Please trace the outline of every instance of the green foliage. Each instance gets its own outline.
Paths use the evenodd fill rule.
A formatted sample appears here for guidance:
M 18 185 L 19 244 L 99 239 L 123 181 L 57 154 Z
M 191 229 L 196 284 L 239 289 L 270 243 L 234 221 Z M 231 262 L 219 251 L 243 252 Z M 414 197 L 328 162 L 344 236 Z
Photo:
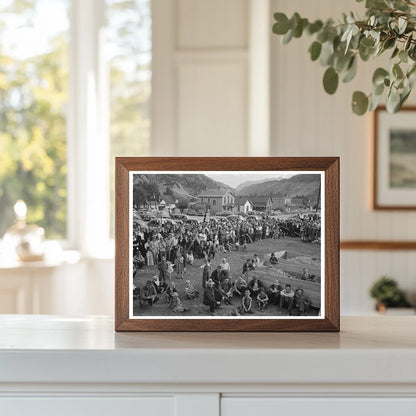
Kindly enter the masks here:
M 300 38 L 304 33 L 316 37 L 309 49 L 311 60 L 316 62 L 319 58 L 320 64 L 326 68 L 323 80 L 324 89 L 329 94 L 334 94 L 337 90 L 340 78 L 344 83 L 352 81 L 357 74 L 358 59 L 366 62 L 382 54 L 391 53 L 390 57 L 391 65 L 387 68 L 379 68 L 374 72 L 371 93 L 367 94 L 358 91 L 354 92 L 352 102 L 352 109 L 355 114 L 362 115 L 369 111 L 374 110 L 385 95 L 388 112 L 394 113 L 400 110 L 412 91 L 416 75 L 416 4 L 415 0 L 365 0 L 366 14 L 364 19 L 357 19 L 353 13 L 343 15 L 341 21 L 336 23 L 331 18 L 324 22 L 320 20 L 312 22 L 296 13 L 289 19 L 285 14 L 280 12 L 273 14 L 276 21 L 273 26 L 273 34 L 284 35 L 282 43 L 287 44 L 294 38 Z M 356 0 L 359 4 L 364 0 Z
M 386 276 L 384 276 L 375 282 L 370 290 L 371 297 L 375 299 L 379 302 L 383 304 L 387 307 L 409 307 L 410 305 L 406 298 L 404 293 L 398 286 L 396 281 Z

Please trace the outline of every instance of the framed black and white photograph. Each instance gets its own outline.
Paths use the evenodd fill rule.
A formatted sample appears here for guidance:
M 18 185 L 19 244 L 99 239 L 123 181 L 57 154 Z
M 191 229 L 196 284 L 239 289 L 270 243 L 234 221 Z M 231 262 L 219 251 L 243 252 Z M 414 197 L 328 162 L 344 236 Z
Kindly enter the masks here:
M 402 108 L 401 113 L 391 114 L 384 108 L 377 109 L 374 114 L 374 153 L 373 196 L 373 209 L 408 210 L 416 210 L 416 124 L 415 120 L 416 108 L 412 107 Z
M 116 317 L 125 316 L 118 330 L 301 330 L 338 330 L 337 317 L 331 315 L 334 308 L 339 312 L 339 294 L 331 288 L 338 288 L 338 188 L 328 187 L 328 181 L 337 181 L 336 158 L 317 159 L 304 157 L 304 169 L 299 158 L 228 158 L 222 161 L 215 158 L 130 158 L 117 158 L 117 172 L 124 167 L 124 183 L 117 175 L 117 185 L 125 197 L 117 196 L 116 247 Z M 334 235 L 328 232 L 328 227 L 336 231 Z

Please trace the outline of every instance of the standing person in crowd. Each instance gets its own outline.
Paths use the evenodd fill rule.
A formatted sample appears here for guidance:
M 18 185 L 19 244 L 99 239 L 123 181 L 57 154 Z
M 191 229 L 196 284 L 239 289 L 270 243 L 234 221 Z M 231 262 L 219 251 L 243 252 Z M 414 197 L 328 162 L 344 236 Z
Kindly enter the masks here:
M 222 262 L 220 264 L 220 273 L 219 280 L 222 281 L 229 277 L 230 275 L 230 266 L 226 258 L 223 258 Z
M 188 264 L 193 265 L 194 261 L 194 256 L 192 251 L 188 251 L 188 253 L 186 255 L 186 260 Z
M 159 241 L 157 240 L 157 236 L 154 235 L 153 238 L 150 243 L 150 248 L 152 252 L 153 256 L 153 260 L 155 264 L 156 263 L 158 262 L 159 246 Z
M 211 278 L 206 283 L 206 288 L 204 292 L 203 301 L 204 305 L 205 305 L 209 306 L 211 314 L 214 314 L 216 308 L 217 309 L 221 304 L 222 296 L 218 289 L 214 287 L 216 286 L 215 285 Z
M 294 303 L 294 292 L 291 288 L 291 284 L 285 284 L 285 289 L 280 292 L 280 308 L 287 307 L 288 311 L 289 315 L 290 314 Z
M 176 276 L 178 279 L 182 279 L 184 278 L 184 274 L 186 271 L 185 264 L 185 260 L 183 255 L 181 253 L 176 259 L 175 264 L 176 272 Z
M 212 273 L 210 277 L 213 281 L 218 289 L 221 282 L 221 265 L 218 265 L 217 267 Z
M 149 248 L 146 253 L 146 260 L 147 266 L 153 266 L 154 264 L 153 254 L 151 250 L 149 249 L 151 248 Z
M 245 313 L 251 314 L 255 313 L 252 311 L 252 299 L 250 295 L 250 291 L 248 290 L 246 290 L 243 297 L 242 296 L 241 305 L 241 310 Z
M 165 284 L 166 282 L 168 265 L 166 261 L 166 258 L 163 256 L 158 264 L 159 276 L 160 283 L 161 282 Z
M 204 262 L 204 263 L 201 267 L 203 271 L 202 274 L 202 286 L 205 290 L 207 281 L 210 277 L 212 268 L 211 263 L 209 259 L 205 259 Z
M 173 266 L 173 264 L 169 261 L 167 261 L 167 274 L 169 282 L 171 281 L 172 275 L 174 271 Z

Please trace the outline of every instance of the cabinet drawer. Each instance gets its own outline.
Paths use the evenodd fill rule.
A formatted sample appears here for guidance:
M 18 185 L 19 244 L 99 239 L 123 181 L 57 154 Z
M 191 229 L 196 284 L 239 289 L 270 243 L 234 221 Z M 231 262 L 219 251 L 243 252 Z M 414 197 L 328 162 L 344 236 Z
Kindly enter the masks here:
M 175 416 L 175 398 L 171 396 L 135 397 L 73 397 L 67 396 L 55 397 L 41 396 L 39 397 L 0 397 L 0 414 L 10 416 L 20 416 L 24 415 L 37 416 L 115 416 L 121 415 L 126 416 L 132 415 L 137 416 Z
M 390 416 L 395 414 L 402 416 L 416 416 L 416 398 L 393 398 L 389 399 L 379 398 L 287 398 L 265 397 L 223 397 L 221 401 L 221 416 L 251 416 L 255 415 L 268 416 L 288 415 L 293 416 L 349 416 L 354 415 L 377 416 Z

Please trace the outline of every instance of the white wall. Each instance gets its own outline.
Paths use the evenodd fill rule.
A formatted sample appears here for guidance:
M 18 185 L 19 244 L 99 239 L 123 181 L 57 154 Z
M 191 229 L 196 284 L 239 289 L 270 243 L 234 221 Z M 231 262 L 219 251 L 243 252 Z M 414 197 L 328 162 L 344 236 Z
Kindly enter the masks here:
M 350 107 L 352 92 L 357 89 L 370 92 L 372 70 L 383 62 L 379 60 L 369 64 L 359 63 L 359 76 L 349 84 L 342 84 L 334 96 L 327 95 L 322 88 L 323 67 L 310 61 L 307 50 L 312 40 L 307 37 L 295 39 L 288 45 L 282 45 L 278 36 L 272 36 L 272 83 L 271 87 L 272 107 L 271 146 L 273 155 L 286 156 L 305 156 L 332 155 L 341 157 L 341 240 L 416 240 L 416 212 L 375 212 L 370 209 L 372 167 L 371 162 L 371 115 L 359 117 L 352 114 Z M 373 303 L 367 294 L 372 282 L 385 273 L 394 276 L 406 290 L 416 294 L 415 252 L 401 252 L 341 251 L 341 308 L 343 313 L 363 313 L 371 311 Z M 363 6 L 350 0 L 272 0 L 272 11 L 282 11 L 291 14 L 295 11 L 311 19 L 341 16 L 341 12 L 353 10 L 363 10 Z
M 341 156 L 341 236 L 343 240 L 377 239 L 384 240 L 415 239 L 416 213 L 374 212 L 370 210 L 371 146 L 371 119 L 369 115 L 359 118 L 350 112 L 351 93 L 356 89 L 369 90 L 373 64 L 360 64 L 358 78 L 351 83 L 341 85 L 335 96 L 330 97 L 323 91 L 321 79 L 325 69 L 310 61 L 307 52 L 311 40 L 307 38 L 295 39 L 288 45 L 282 46 L 279 38 L 271 34 L 272 11 L 298 12 L 311 18 L 335 17 L 346 11 L 363 7 L 349 0 L 153 0 L 153 46 L 153 104 L 152 151 L 153 155 L 208 156 L 274 155 L 285 156 L 304 156 L 331 155 Z M 413 252 L 342 251 L 341 256 L 341 313 L 346 314 L 362 314 L 372 312 L 373 302 L 368 295 L 368 290 L 374 280 L 384 274 L 394 276 L 406 290 L 416 295 L 416 258 Z M 113 264 L 97 261 L 89 264 L 89 277 L 88 290 L 95 299 L 87 307 L 87 313 L 113 314 Z

